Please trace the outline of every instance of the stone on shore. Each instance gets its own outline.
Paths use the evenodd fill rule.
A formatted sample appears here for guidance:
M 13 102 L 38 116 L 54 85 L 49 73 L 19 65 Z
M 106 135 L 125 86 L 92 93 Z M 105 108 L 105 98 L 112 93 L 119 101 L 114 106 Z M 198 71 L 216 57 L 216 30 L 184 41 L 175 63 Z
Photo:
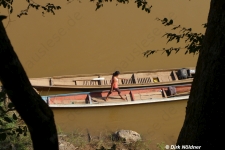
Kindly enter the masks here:
M 140 134 L 137 133 L 137 132 L 130 130 L 119 130 L 118 132 L 117 130 L 113 136 L 113 139 L 116 140 L 121 140 L 128 144 L 129 143 L 131 143 L 136 142 L 141 140 L 141 138 Z
M 66 137 L 68 136 L 65 135 L 58 135 L 59 146 L 59 150 L 75 150 L 78 148 L 76 147 L 72 144 L 66 141 Z

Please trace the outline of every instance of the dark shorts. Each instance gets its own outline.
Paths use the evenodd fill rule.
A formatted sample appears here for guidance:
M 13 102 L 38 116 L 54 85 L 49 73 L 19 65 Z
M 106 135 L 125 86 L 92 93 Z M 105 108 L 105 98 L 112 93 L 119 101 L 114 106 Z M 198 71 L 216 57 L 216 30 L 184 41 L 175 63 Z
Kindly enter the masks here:
M 114 88 L 112 89 L 118 92 L 119 95 L 121 92 L 119 89 L 120 88 Z M 110 94 L 113 92 L 109 91 L 109 95 Z

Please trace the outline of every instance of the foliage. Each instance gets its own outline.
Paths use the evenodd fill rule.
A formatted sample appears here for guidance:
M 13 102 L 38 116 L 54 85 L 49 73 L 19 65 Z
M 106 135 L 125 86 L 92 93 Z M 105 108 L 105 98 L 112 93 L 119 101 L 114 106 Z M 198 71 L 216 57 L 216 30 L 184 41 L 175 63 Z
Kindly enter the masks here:
M 137 0 L 133 1 L 135 2 L 138 8 L 140 8 L 148 13 L 150 13 L 152 6 L 153 5 L 149 6 L 148 7 L 148 2 L 145 0 Z M 89 1 L 94 2 L 96 1 L 96 10 L 100 9 L 99 8 L 103 7 L 103 3 L 106 2 L 112 2 L 112 0 L 91 0 Z M 128 4 L 129 2 L 129 0 L 116 0 L 117 2 L 116 6 L 117 4 L 118 6 L 118 3 L 124 4 Z
M 53 13 L 51 14 L 55 15 L 55 10 L 57 10 L 61 9 L 61 7 L 51 3 L 47 3 L 45 6 L 37 3 L 32 0 L 26 0 L 27 4 L 27 8 L 23 10 L 17 15 L 19 18 L 24 15 L 28 15 L 28 12 L 30 8 L 36 9 L 37 10 L 41 9 L 42 11 L 42 15 L 44 15 L 46 13 Z M 135 0 L 134 2 L 136 3 L 137 7 L 142 9 L 144 11 L 148 13 L 150 13 L 152 6 L 153 5 L 149 6 L 147 1 L 145 0 Z M 0 6 L 2 6 L 7 9 L 8 9 L 10 15 L 13 11 L 13 0 L 1 0 L 0 2 Z M 111 2 L 114 0 L 90 0 L 90 2 L 96 2 L 96 11 L 102 7 L 104 2 Z M 129 0 L 116 0 L 117 4 L 115 5 L 118 5 L 118 3 L 124 4 L 128 4 L 129 2 Z M 69 2 L 71 2 L 71 0 L 66 0 Z M 81 2 L 81 0 L 78 1 Z
M 157 143 L 157 148 L 160 150 L 165 150 L 165 146 L 166 146 L 164 142 L 160 142 L 162 143 Z
M 34 2 L 35 1 L 30 0 L 26 0 L 27 4 L 27 8 L 23 10 L 21 10 L 21 12 L 16 16 L 21 17 L 23 15 L 28 15 L 28 12 L 30 8 L 33 8 L 37 10 L 40 9 L 42 10 L 42 14 L 49 13 L 53 13 L 51 14 L 55 15 L 55 10 L 58 10 L 62 8 L 59 6 L 55 6 L 54 4 L 48 3 L 44 6 L 41 5 Z M 1 0 L 0 2 L 0 6 L 4 6 L 3 7 L 8 9 L 9 10 L 9 14 L 11 14 L 13 11 L 13 0 Z
M 48 3 L 44 6 L 42 6 L 32 1 L 28 0 L 26 0 L 28 3 L 28 5 L 26 9 L 22 10 L 20 14 L 19 14 L 16 16 L 21 17 L 23 15 L 28 15 L 28 12 L 30 8 L 34 8 L 34 9 L 38 10 L 39 8 L 43 10 L 42 12 L 43 16 L 45 13 L 53 13 L 51 14 L 55 15 L 55 12 L 53 11 L 58 10 L 62 8 L 59 6 L 55 6 L 54 4 Z
M 29 135 L 25 136 L 16 137 L 18 136 L 15 135 L 11 135 L 13 136 L 9 136 L 5 139 L 7 140 L 1 141 L 0 142 L 0 150 L 14 150 L 12 149 L 17 150 L 33 150 L 32 143 L 31 139 Z
M 15 108 L 12 102 L 8 101 L 6 93 L 4 91 L 0 91 L 0 141 L 2 141 L 6 140 L 8 136 L 15 136 L 15 134 L 18 138 L 21 134 L 22 135 L 26 136 L 27 134 L 27 126 L 25 126 L 25 123 L 21 119 L 15 110 Z
M 163 50 L 148 50 L 144 52 L 144 56 L 148 57 L 148 56 L 153 54 L 157 52 L 158 51 L 163 51 L 164 54 L 166 51 L 167 56 L 169 56 L 173 50 L 176 54 L 178 52 L 182 49 L 186 49 L 185 54 L 189 53 L 190 54 L 197 54 L 199 53 L 202 46 L 203 39 L 205 35 L 201 33 L 198 33 L 192 32 L 192 28 L 189 28 L 181 27 L 181 25 L 173 25 L 173 21 L 171 18 L 170 20 L 166 18 L 162 19 L 156 18 L 157 21 L 161 21 L 161 23 L 165 26 L 175 26 L 171 29 L 174 30 L 179 30 L 179 34 L 173 33 L 166 33 L 162 36 L 168 38 L 167 43 L 169 42 L 176 41 L 178 44 L 183 39 L 186 44 L 187 45 L 183 48 L 179 47 L 173 48 L 175 47 L 165 48 L 161 49 Z M 203 27 L 206 28 L 207 26 L 207 24 L 203 24 Z

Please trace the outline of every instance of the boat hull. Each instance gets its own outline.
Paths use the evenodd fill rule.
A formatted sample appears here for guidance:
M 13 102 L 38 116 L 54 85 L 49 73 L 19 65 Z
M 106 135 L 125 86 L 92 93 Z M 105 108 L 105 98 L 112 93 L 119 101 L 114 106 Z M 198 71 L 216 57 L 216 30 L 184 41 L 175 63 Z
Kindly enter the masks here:
M 130 105 L 160 102 L 170 101 L 174 101 L 179 100 L 188 99 L 189 94 L 191 89 L 191 84 L 184 84 L 186 85 L 164 86 L 149 87 L 143 88 L 134 88 L 122 89 L 120 94 L 126 100 L 124 100 L 120 97 L 116 91 L 112 92 L 112 94 L 108 97 L 109 99 L 108 101 L 104 101 L 107 96 L 109 91 L 107 90 L 101 90 L 88 92 L 84 92 L 65 94 L 59 94 L 55 95 L 43 96 L 42 97 L 49 105 L 51 107 L 75 107 L 73 108 L 82 107 L 102 107 L 109 106 Z M 177 94 L 173 95 L 169 95 L 170 93 L 169 87 L 174 87 Z

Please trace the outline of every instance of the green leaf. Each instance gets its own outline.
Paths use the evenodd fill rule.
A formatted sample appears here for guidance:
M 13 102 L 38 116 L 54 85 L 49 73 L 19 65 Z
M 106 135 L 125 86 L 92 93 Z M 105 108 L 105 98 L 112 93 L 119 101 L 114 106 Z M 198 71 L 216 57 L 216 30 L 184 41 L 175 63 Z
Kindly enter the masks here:
M 6 133 L 0 133 L 0 141 L 4 141 L 5 140 L 7 136 Z

